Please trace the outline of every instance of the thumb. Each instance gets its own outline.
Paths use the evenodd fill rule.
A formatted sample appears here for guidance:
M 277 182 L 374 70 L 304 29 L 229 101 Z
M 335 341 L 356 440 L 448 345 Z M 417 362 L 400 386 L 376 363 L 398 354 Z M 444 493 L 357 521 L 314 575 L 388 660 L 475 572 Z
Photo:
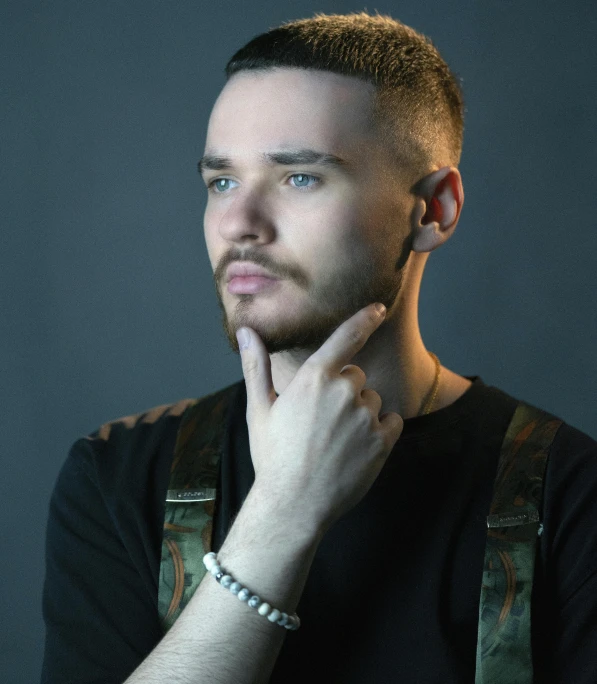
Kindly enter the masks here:
M 247 396 L 247 411 L 264 408 L 269 409 L 276 398 L 271 372 L 271 362 L 267 351 L 260 337 L 253 329 L 246 327 L 240 327 L 236 334 L 240 351 L 243 373 L 245 380 Z

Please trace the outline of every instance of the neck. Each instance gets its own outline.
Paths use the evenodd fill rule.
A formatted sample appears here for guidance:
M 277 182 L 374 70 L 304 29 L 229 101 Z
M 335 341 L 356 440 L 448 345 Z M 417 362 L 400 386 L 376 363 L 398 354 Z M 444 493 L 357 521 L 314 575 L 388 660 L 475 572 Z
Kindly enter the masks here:
M 363 389 L 372 389 L 380 395 L 382 402 L 381 413 L 389 411 L 396 412 L 404 419 L 420 415 L 430 395 L 436 375 L 436 364 L 426 349 L 420 334 L 416 312 L 408 308 L 404 314 L 398 310 L 388 311 L 384 321 L 350 362 L 362 369 L 366 376 L 366 381 Z M 270 355 L 273 381 L 276 393 L 281 394 L 310 354 L 300 352 L 286 352 Z M 470 381 L 453 373 L 446 368 L 440 366 L 439 385 L 437 395 L 431 407 L 432 412 L 452 402 L 470 385 Z

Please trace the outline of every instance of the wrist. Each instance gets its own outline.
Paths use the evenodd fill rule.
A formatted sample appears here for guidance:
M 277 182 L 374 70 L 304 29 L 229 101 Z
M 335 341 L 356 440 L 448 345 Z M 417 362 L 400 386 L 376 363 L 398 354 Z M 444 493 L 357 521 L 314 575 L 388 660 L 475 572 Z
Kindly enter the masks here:
M 253 593 L 248 587 L 244 586 L 235 578 L 227 573 L 226 569 L 220 565 L 219 560 L 216 553 L 210 552 L 203 557 L 203 562 L 207 570 L 222 587 L 228 590 L 240 600 L 247 603 L 249 607 L 257 609 L 258 613 L 266 618 L 271 622 L 292 631 L 296 631 L 300 626 L 300 619 L 296 613 L 290 614 L 273 607 L 267 601 L 263 601 L 260 596 Z
M 275 498 L 268 497 L 269 491 L 259 485 L 251 488 L 227 536 L 217 554 L 218 560 L 228 573 L 250 588 L 272 605 L 279 606 L 288 613 L 295 611 L 309 569 L 321 540 L 321 535 L 308 519 L 291 518 L 284 507 L 278 508 Z
M 317 515 L 314 509 L 305 498 L 299 501 L 294 501 L 284 493 L 276 489 L 275 485 L 256 480 L 248 494 L 243 507 L 248 506 L 251 512 L 251 516 L 263 523 L 271 535 L 271 542 L 279 541 L 283 543 L 293 542 L 302 546 L 307 549 L 313 545 L 318 546 L 324 534 L 324 525 Z

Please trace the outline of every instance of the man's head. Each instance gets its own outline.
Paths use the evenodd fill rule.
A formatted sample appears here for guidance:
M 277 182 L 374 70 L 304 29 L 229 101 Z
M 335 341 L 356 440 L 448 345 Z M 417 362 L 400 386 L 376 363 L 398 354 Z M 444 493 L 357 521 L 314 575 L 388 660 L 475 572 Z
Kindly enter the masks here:
M 428 253 L 451 236 L 464 198 L 457 165 L 462 147 L 462 99 L 458 83 L 428 39 L 387 16 L 351 15 L 321 15 L 283 25 L 253 39 L 232 57 L 226 68 L 228 80 L 212 110 L 203 159 L 199 166 L 209 190 L 204 229 L 226 333 L 232 349 L 238 350 L 235 331 L 243 325 L 256 329 L 270 353 L 294 349 L 315 350 L 343 320 L 373 301 L 384 302 L 390 316 L 407 294 L 406 280 L 416 291 Z M 275 287 L 253 294 L 234 294 L 227 291 L 226 272 L 230 263 L 241 260 L 256 263 L 282 279 Z M 336 163 L 319 164 L 307 158 L 290 158 L 288 152 L 308 149 L 325 154 Z

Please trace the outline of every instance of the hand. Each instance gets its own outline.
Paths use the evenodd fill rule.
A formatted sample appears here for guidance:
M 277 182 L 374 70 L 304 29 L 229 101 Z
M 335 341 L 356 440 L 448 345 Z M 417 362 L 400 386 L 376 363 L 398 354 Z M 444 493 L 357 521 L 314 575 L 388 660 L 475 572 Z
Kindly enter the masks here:
M 364 389 L 366 375 L 357 365 L 347 364 L 363 346 L 385 317 L 370 304 L 342 323 L 318 350 L 306 360 L 287 387 L 277 398 L 272 380 L 270 358 L 262 341 L 254 330 L 245 327 L 251 337 L 249 348 L 240 351 L 247 392 L 247 419 L 251 455 L 256 475 L 255 484 L 265 497 L 270 497 L 275 514 L 287 520 L 301 520 L 324 532 L 364 497 L 378 475 L 403 429 L 403 418 L 392 411 L 380 416 L 381 398 L 373 389 Z

